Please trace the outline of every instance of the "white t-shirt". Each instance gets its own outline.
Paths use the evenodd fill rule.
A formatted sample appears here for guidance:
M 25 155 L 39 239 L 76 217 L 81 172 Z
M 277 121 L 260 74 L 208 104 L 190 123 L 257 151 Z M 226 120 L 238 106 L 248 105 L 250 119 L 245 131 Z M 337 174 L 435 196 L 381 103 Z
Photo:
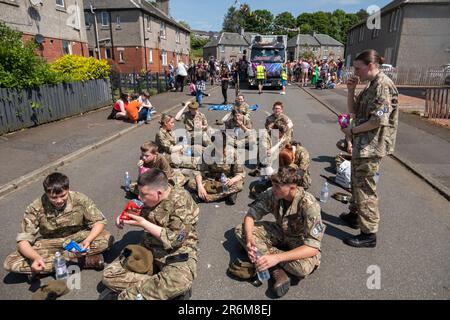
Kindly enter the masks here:
M 177 70 L 177 75 L 183 76 L 187 76 L 187 73 L 184 63 L 178 63 Z
M 142 107 L 150 108 L 154 108 L 153 107 L 151 103 L 147 98 L 140 96 L 138 100 L 140 103 Z

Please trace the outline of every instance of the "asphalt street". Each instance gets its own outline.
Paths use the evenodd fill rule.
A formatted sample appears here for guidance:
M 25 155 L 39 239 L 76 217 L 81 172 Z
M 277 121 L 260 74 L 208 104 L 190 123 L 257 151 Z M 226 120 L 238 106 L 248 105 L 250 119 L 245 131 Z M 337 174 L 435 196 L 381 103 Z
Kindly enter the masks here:
M 381 222 L 377 248 L 373 249 L 355 249 L 342 244 L 342 239 L 358 232 L 343 225 L 337 216 L 346 210 L 346 206 L 332 199 L 322 205 L 322 217 L 327 227 L 323 242 L 321 267 L 309 277 L 294 284 L 282 299 L 304 300 L 309 299 L 450 299 L 450 207 L 448 201 L 407 169 L 391 158 L 385 158 L 382 163 L 379 190 Z M 137 175 L 136 163 L 139 157 L 139 147 L 145 140 L 153 140 L 158 129 L 155 122 L 137 129 L 61 168 L 71 179 L 71 188 L 84 193 L 93 199 L 109 220 L 108 228 L 116 238 L 117 244 L 106 256 L 107 263 L 113 261 L 127 243 L 138 243 L 141 231 L 131 228 L 120 231 L 115 228 L 113 220 L 121 211 L 127 200 L 121 188 L 125 171 L 130 171 L 135 179 Z M 252 201 L 248 197 L 248 184 L 256 178 L 247 177 L 244 191 L 240 193 L 236 206 L 227 206 L 224 202 L 200 205 L 200 217 L 198 227 L 200 237 L 198 275 L 194 282 L 192 299 L 219 300 L 235 299 L 250 300 L 274 299 L 266 285 L 256 288 L 249 283 L 236 281 L 225 275 L 231 258 L 244 254 L 234 237 L 232 228 L 242 222 L 248 204 Z M 320 175 L 333 176 L 332 165 L 335 155 L 339 153 L 335 145 L 342 135 L 339 129 L 336 116 L 299 88 L 290 85 L 285 96 L 279 95 L 277 91 L 268 91 L 259 96 L 256 91 L 244 90 L 247 101 L 251 104 L 258 104 L 261 108 L 252 114 L 254 128 L 263 128 L 265 118 L 276 100 L 281 100 L 285 105 L 285 112 L 294 122 L 294 135 L 309 151 L 312 159 L 311 168 L 313 183 L 309 191 L 317 197 L 324 182 Z M 3 222 L 0 227 L 0 255 L 3 259 L 15 249 L 15 237 L 26 206 L 42 194 L 42 181 L 37 181 L 0 199 Z M 6 273 L 1 269 L 0 299 L 30 299 L 33 291 L 37 289 L 38 283 L 28 284 L 25 277 Z M 86 270 L 81 273 L 81 289 L 72 291 L 62 299 L 97 299 L 102 289 L 100 272 Z M 371 266 L 380 267 L 380 289 L 369 289 L 367 283 Z M 213 128 L 215 120 L 223 117 L 224 111 L 210 111 L 202 108 Z M 219 89 L 204 101 L 210 104 L 221 104 L 222 98 Z M 343 191 L 335 186 L 331 186 L 331 192 Z M 230 89 L 229 94 L 231 99 L 235 91 Z M 46 278 L 41 281 L 45 283 L 51 278 Z

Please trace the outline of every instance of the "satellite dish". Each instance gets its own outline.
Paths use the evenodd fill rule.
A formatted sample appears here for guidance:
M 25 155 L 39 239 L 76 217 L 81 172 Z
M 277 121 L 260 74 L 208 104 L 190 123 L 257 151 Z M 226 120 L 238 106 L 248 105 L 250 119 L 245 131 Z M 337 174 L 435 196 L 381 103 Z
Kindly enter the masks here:
M 43 4 L 43 0 L 29 0 L 31 4 L 31 5 L 36 6 L 42 6 Z
M 36 33 L 35 38 L 36 43 L 41 44 L 45 41 L 43 40 L 45 40 L 43 35 L 41 34 L 37 34 Z

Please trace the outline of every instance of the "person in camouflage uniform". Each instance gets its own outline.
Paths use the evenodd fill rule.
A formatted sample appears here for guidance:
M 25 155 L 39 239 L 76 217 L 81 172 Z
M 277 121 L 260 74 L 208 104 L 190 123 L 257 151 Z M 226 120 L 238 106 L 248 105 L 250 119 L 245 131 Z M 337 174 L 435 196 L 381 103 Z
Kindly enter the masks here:
M 119 293 L 118 299 L 129 300 L 135 300 L 137 295 L 141 294 L 145 300 L 170 299 L 180 296 L 189 291 L 196 276 L 198 234 L 197 227 L 199 208 L 186 190 L 169 184 L 167 177 L 160 169 L 152 169 L 141 176 L 138 181 L 140 196 L 144 206 L 140 216 L 129 214 L 130 220 L 121 221 L 117 219 L 118 226 L 123 228 L 123 225 L 138 226 L 144 229 L 145 233 L 140 245 L 151 251 L 157 272 L 152 275 L 136 273 L 124 268 L 119 259 L 105 268 L 102 281 L 107 288 Z M 185 260 L 181 257 L 186 254 Z
M 223 150 L 221 155 L 217 154 L 213 164 L 207 164 L 206 161 L 199 165 L 198 170 L 194 171 L 195 178 L 189 180 L 187 184 L 187 188 L 198 202 L 202 201 L 207 202 L 214 202 L 226 198 L 227 203 L 231 205 L 235 204 L 237 198 L 237 194 L 243 190 L 243 186 L 245 175 L 245 171 L 243 165 L 238 162 L 237 152 L 233 146 L 226 146 L 226 136 L 223 134 Z M 225 184 L 228 188 L 228 190 L 224 192 L 221 180 L 221 174 L 225 174 L 227 180 Z M 223 159 L 218 159 L 222 156 Z
M 296 169 L 291 167 L 281 167 L 277 173 L 271 176 L 273 187 L 262 193 L 259 198 L 249 205 L 249 209 L 244 219 L 244 223 L 235 227 L 234 232 L 241 245 L 245 248 L 250 259 L 256 266 L 258 271 L 263 271 L 269 269 L 274 280 L 272 289 L 280 298 L 289 290 L 290 280 L 286 273 L 299 278 L 303 278 L 309 275 L 320 265 L 321 255 L 321 244 L 326 226 L 322 223 L 320 206 L 314 196 L 299 186 L 299 176 Z M 260 221 L 266 214 L 274 214 L 275 222 Z M 256 249 L 263 255 L 256 260 Z
M 161 127 L 155 138 L 155 142 L 158 147 L 158 152 L 166 156 L 172 168 L 189 169 L 195 169 L 196 167 L 195 163 L 196 159 L 192 157 L 186 155 L 186 146 L 180 145 L 182 144 L 177 144 L 176 137 L 173 131 L 175 124 L 175 120 L 173 116 L 166 114 L 162 114 L 160 122 Z
M 380 218 L 376 188 L 375 176 L 379 169 L 382 157 L 393 153 L 395 145 L 398 122 L 398 91 L 391 79 L 379 70 L 379 65 L 383 63 L 383 58 L 374 50 L 365 50 L 356 57 L 354 63 L 355 73 L 362 81 L 369 80 L 368 86 L 355 98 L 355 90 L 358 78 L 350 79 L 347 85 L 348 89 L 348 108 L 350 114 L 354 114 L 353 125 L 341 130 L 347 135 L 347 141 L 351 141 L 349 148 L 352 152 L 351 171 L 352 199 L 350 205 L 350 213 L 340 215 L 341 218 L 354 228 L 360 228 L 361 234 L 357 236 L 344 239 L 345 244 L 356 247 L 375 247 Z
M 34 276 L 40 274 L 45 275 L 54 272 L 53 262 L 55 253 L 59 251 L 69 263 L 77 263 L 83 268 L 91 268 L 102 269 L 104 264 L 102 253 L 111 247 L 114 240 L 110 233 L 105 230 L 106 218 L 87 195 L 69 190 L 69 178 L 61 173 L 53 173 L 45 178 L 43 185 L 45 193 L 26 208 L 21 227 L 16 239 L 17 243 L 17 251 L 7 256 L 3 266 L 6 271 Z M 63 247 L 68 244 L 72 239 L 85 249 L 89 249 L 88 253 L 83 255 L 65 251 Z
M 245 100 L 245 98 L 243 94 L 238 94 L 236 97 L 235 102 L 232 108 L 232 111 L 236 110 L 243 114 L 244 116 L 250 120 L 250 111 L 248 103 Z M 216 124 L 221 125 L 225 123 L 232 115 L 231 111 L 225 115 L 220 122 L 216 120 Z
M 175 117 L 175 121 L 179 121 L 183 120 L 184 125 L 187 132 L 189 141 L 196 145 L 197 141 L 201 141 L 201 146 L 205 147 L 211 144 L 210 134 L 210 130 L 208 124 L 206 116 L 198 110 L 199 106 L 197 102 L 188 102 L 177 114 Z M 185 111 L 187 107 L 189 111 Z
M 284 109 L 283 103 L 278 101 L 274 103 L 273 108 L 273 114 L 269 115 L 266 119 L 265 124 L 265 129 L 270 130 L 273 126 L 275 122 L 275 121 L 281 118 L 285 120 L 288 126 L 288 131 L 286 135 L 290 141 L 293 137 L 293 124 L 290 118 L 288 117 L 283 113 Z
M 240 110 L 237 109 L 232 111 L 232 117 L 225 122 L 225 129 L 228 135 L 231 135 L 230 138 L 233 138 L 235 142 L 235 147 L 240 149 L 244 148 L 250 144 L 253 144 L 257 141 L 256 132 L 252 130 L 253 126 L 251 120 L 243 114 Z
M 286 145 L 280 153 L 280 166 L 291 166 L 295 168 L 300 169 L 302 172 L 301 186 L 306 190 L 311 186 L 312 181 L 310 173 L 309 168 L 311 162 L 309 152 L 298 142 L 293 141 L 292 143 Z

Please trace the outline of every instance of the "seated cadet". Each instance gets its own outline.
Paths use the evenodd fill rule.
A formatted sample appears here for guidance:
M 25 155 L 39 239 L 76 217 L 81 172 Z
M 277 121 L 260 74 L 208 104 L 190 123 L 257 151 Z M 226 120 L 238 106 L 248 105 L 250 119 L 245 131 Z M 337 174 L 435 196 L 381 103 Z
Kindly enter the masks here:
M 141 153 L 140 159 L 137 165 L 139 169 L 139 176 L 152 168 L 157 168 L 164 172 L 168 178 L 170 180 L 174 182 L 174 184 L 182 186 L 187 182 L 187 178 L 178 170 L 172 169 L 167 158 L 162 155 L 158 152 L 157 144 L 151 141 L 147 141 L 140 147 Z M 137 183 L 133 183 L 130 187 L 131 192 L 138 195 Z
M 325 227 L 321 219 L 321 210 L 319 204 L 313 195 L 305 191 L 299 184 L 297 170 L 291 167 L 281 167 L 278 172 L 270 177 L 273 187 L 262 193 L 258 199 L 249 205 L 250 207 L 242 225 L 238 225 L 234 230 L 238 240 L 245 249 L 251 262 L 255 263 L 258 271 L 264 271 L 268 269 L 273 279 L 272 288 L 276 295 L 280 297 L 287 293 L 290 286 L 290 279 L 286 273 L 299 278 L 303 278 L 309 275 L 320 265 L 321 253 L 321 243 L 324 233 Z M 276 222 L 266 221 L 260 221 L 266 214 L 273 214 Z M 257 249 L 262 255 L 259 259 L 255 258 Z
M 245 144 L 255 143 L 257 139 L 255 131 L 252 135 L 252 124 L 251 120 L 242 113 L 242 111 L 236 109 L 231 111 L 232 117 L 225 122 L 225 129 L 227 134 L 229 135 L 232 129 L 231 138 L 235 139 L 236 145 L 238 148 L 243 142 L 242 147 L 245 147 Z
M 249 176 L 259 176 L 265 167 L 266 168 L 272 166 L 271 164 L 276 160 L 278 160 L 279 152 L 290 142 L 290 138 L 287 134 L 289 131 L 288 124 L 285 118 L 279 118 L 264 132 L 264 136 L 260 139 L 258 144 L 259 148 L 267 151 L 266 159 L 260 159 L 260 154 L 258 151 L 258 161 L 257 168 L 249 172 Z M 272 146 L 272 130 L 278 130 L 278 143 Z
M 179 121 L 183 120 L 184 125 L 187 132 L 189 141 L 195 145 L 197 141 L 201 141 L 201 146 L 205 147 L 212 143 L 209 136 L 209 129 L 207 119 L 205 115 L 198 110 L 200 105 L 196 102 L 188 102 L 177 114 L 174 120 Z M 188 111 L 185 109 L 188 108 Z
M 309 169 L 310 163 L 310 156 L 308 151 L 302 146 L 300 142 L 293 141 L 292 143 L 286 145 L 280 153 L 280 166 L 291 166 L 301 170 L 303 175 L 302 182 L 302 187 L 306 190 L 310 187 L 312 182 L 310 173 Z
M 70 191 L 68 177 L 61 173 L 55 172 L 46 177 L 43 183 L 45 193 L 28 206 L 25 212 L 20 231 L 17 236 L 17 251 L 9 255 L 4 262 L 4 269 L 10 272 L 25 274 L 31 278 L 40 274 L 45 275 L 54 272 L 53 263 L 55 253 L 59 251 L 69 263 L 79 264 L 81 268 L 88 268 L 103 269 L 104 265 L 103 252 L 111 247 L 114 240 L 110 233 L 105 230 L 106 219 L 102 213 L 86 195 L 78 192 Z M 89 249 L 88 254 L 81 254 L 65 251 L 63 247 L 68 244 L 72 239 L 84 249 Z
M 237 153 L 232 145 L 227 147 L 225 134 L 223 134 L 223 147 L 222 154 L 215 154 L 216 159 L 213 164 L 207 164 L 205 160 L 199 166 L 198 170 L 193 171 L 195 178 L 188 181 L 187 188 L 192 194 L 194 199 L 198 202 L 214 202 L 226 198 L 227 204 L 234 205 L 237 198 L 237 193 L 243 190 L 243 184 L 245 176 L 245 173 L 243 165 L 238 163 Z M 228 190 L 224 190 L 223 182 L 221 180 L 222 173 L 226 175 L 226 180 L 225 185 Z M 231 154 L 227 154 L 228 151 L 233 153 Z
M 174 168 L 179 168 L 194 169 L 197 167 L 193 164 L 193 160 L 191 156 L 186 156 L 188 145 L 177 144 L 175 135 L 173 131 L 175 124 L 175 120 L 173 116 L 166 114 L 162 114 L 160 122 L 160 129 L 155 138 L 155 142 L 158 147 L 158 152 L 166 156 L 169 161 L 170 165 Z
M 237 110 L 241 112 L 243 114 L 249 119 L 250 119 L 250 112 L 248 103 L 246 102 L 243 94 L 239 94 L 236 98 L 235 102 L 233 106 L 232 110 Z M 221 125 L 227 121 L 232 115 L 231 113 L 227 113 L 222 119 L 221 121 L 217 121 L 216 124 Z
M 265 126 L 265 127 L 268 131 L 273 125 L 277 119 L 284 118 L 288 125 L 289 130 L 287 133 L 287 137 L 288 137 L 290 141 L 293 137 L 293 124 L 290 118 L 288 117 L 283 113 L 284 109 L 283 103 L 278 101 L 274 103 L 273 108 L 273 114 L 268 116 L 266 119 Z
M 124 267 L 123 260 L 119 259 L 106 267 L 103 274 L 103 284 L 108 288 L 119 293 L 119 299 L 130 300 L 135 300 L 137 295 L 141 294 L 145 300 L 158 299 L 171 299 L 189 292 L 196 274 L 198 234 L 196 229 L 198 220 L 199 208 L 185 189 L 169 184 L 166 174 L 158 169 L 151 169 L 139 177 L 138 184 L 140 197 L 144 205 L 140 216 L 129 214 L 130 220 L 122 220 L 118 217 L 116 222 L 119 229 L 125 225 L 141 227 L 145 231 L 140 246 L 151 252 L 153 260 L 142 272 L 131 271 Z M 153 270 L 153 264 L 157 270 L 153 272 L 147 270 Z

